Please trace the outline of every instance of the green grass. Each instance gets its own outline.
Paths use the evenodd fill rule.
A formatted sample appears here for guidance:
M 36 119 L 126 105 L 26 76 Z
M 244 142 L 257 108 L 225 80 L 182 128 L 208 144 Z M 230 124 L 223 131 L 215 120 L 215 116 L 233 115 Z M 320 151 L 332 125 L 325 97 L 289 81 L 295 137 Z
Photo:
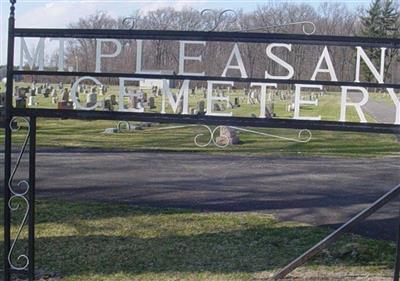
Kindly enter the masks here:
M 106 121 L 87 121 L 44 119 L 39 119 L 37 129 L 37 145 L 41 147 L 62 147 L 112 149 L 131 151 L 192 152 L 220 154 L 225 153 L 232 153 L 246 155 L 298 155 L 302 156 L 317 155 L 340 156 L 375 156 L 398 155 L 400 146 L 395 136 L 391 135 L 376 134 L 312 131 L 313 137 L 309 143 L 300 143 L 282 140 L 272 137 L 261 136 L 245 132 L 240 133 L 241 144 L 227 147 L 222 149 L 211 145 L 204 148 L 197 147 L 193 142 L 195 136 L 200 133 L 206 134 L 198 140 L 202 143 L 206 143 L 209 139 L 209 134 L 207 130 L 201 127 L 190 127 L 181 129 L 153 131 L 148 130 L 120 133 L 112 135 L 103 134 L 104 128 L 116 126 L 116 122 Z M 296 138 L 299 131 L 292 130 L 251 128 L 257 131 L 280 136 Z M 23 131 L 14 135 L 15 140 L 21 142 L 24 136 Z M 0 143 L 4 142 L 4 137 L 1 136 Z
M 313 131 L 313 139 L 308 143 L 300 143 L 244 132 L 240 133 L 241 144 L 222 149 L 211 145 L 204 148 L 199 148 L 192 142 L 197 134 L 204 133 L 203 137 L 199 138 L 201 143 L 207 143 L 210 135 L 204 127 L 191 127 L 169 130 L 156 130 L 162 127 L 171 125 L 156 125 L 150 129 L 139 131 L 119 133 L 113 135 L 103 134 L 104 128 L 116 127 L 117 121 L 93 121 L 46 119 L 39 118 L 38 122 L 37 145 L 43 147 L 64 147 L 114 149 L 130 151 L 157 151 L 180 152 L 221 153 L 252 154 L 257 155 L 317 155 L 340 156 L 375 156 L 398 155 L 400 146 L 394 135 L 317 131 Z M 322 116 L 323 120 L 338 120 L 340 109 L 339 105 L 340 97 L 339 93 L 330 93 L 319 98 L 319 106 L 304 106 L 301 110 L 301 116 Z M 253 128 L 253 130 L 274 135 L 292 138 L 297 138 L 298 130 Z M 286 108 L 290 101 L 282 101 L 275 95 L 275 110 L 279 118 L 292 118 L 292 113 L 287 112 Z M 241 107 L 234 109 L 234 116 L 249 116 L 253 113 L 258 114 L 258 105 L 249 105 L 243 102 Z M 348 121 L 359 121 L 354 109 L 350 107 L 348 111 Z M 54 107 L 48 99 L 39 97 L 39 107 Z M 194 107 L 197 101 L 203 98 L 201 93 L 194 97 L 190 96 L 190 106 Z M 244 96 L 237 90 L 232 95 L 231 100 L 236 96 Z M 160 109 L 161 98 L 157 98 L 157 113 Z M 111 87 L 110 93 L 116 93 L 118 87 Z M 22 140 L 22 134 L 16 134 L 16 140 Z M 366 115 L 369 122 L 374 122 L 371 116 Z M 81 100 L 86 100 L 82 95 Z M 170 112 L 172 108 L 166 108 Z
M 94 203 L 77 203 L 39 200 L 37 204 L 36 237 L 36 266 L 42 270 L 61 273 L 67 281 L 105 280 L 110 281 L 135 280 L 252 280 L 254 275 L 266 271 L 275 271 L 318 241 L 329 233 L 329 229 L 289 222 L 279 222 L 269 215 L 254 213 L 235 213 L 199 212 L 188 210 L 147 208 L 116 204 Z M 392 268 L 395 249 L 394 243 L 367 239 L 349 234 L 307 264 L 307 268 L 326 268 L 330 270 L 341 268 L 378 272 Z M 24 230 L 16 252 L 23 251 L 23 246 L 26 242 L 26 231 Z M 21 217 L 17 215 L 13 221 L 13 235 Z

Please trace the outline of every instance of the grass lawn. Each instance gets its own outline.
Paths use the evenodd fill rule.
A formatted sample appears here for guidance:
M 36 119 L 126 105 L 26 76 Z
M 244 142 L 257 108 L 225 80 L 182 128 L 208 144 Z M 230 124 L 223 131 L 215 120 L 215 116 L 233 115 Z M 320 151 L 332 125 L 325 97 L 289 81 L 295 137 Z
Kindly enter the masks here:
M 157 151 L 180 152 L 227 153 L 267 155 L 321 155 L 344 156 L 371 156 L 398 155 L 400 146 L 394 135 L 314 131 L 312 140 L 308 143 L 301 143 L 286 141 L 272 137 L 268 137 L 246 132 L 240 132 L 241 145 L 227 147 L 223 149 L 211 145 L 204 148 L 199 148 L 192 142 L 197 134 L 204 133 L 203 137 L 199 138 L 201 143 L 207 143 L 210 135 L 204 127 L 190 127 L 168 130 L 157 130 L 165 126 L 174 126 L 173 124 L 165 125 L 155 125 L 150 129 L 112 134 L 103 134 L 105 128 L 116 127 L 117 121 L 95 121 L 44 119 L 38 119 L 37 145 L 44 147 L 67 147 L 116 149 L 130 151 Z M 329 93 L 319 98 L 318 106 L 304 106 L 301 110 L 302 116 L 316 116 L 321 115 L 323 120 L 338 120 L 340 107 L 339 105 L 340 97 L 339 93 Z M 292 138 L 297 138 L 298 130 L 252 128 L 254 131 Z M 275 96 L 275 111 L 279 118 L 292 118 L 293 113 L 286 110 L 290 100 L 281 100 Z M 234 116 L 251 116 L 251 112 L 258 115 L 259 105 L 249 105 L 244 101 L 241 107 L 234 109 Z M 55 107 L 51 103 L 49 98 L 38 97 L 39 107 Z M 360 121 L 353 107 L 348 107 L 348 121 Z M 189 97 L 191 107 L 195 107 L 196 102 L 203 98 L 202 94 Z M 160 111 L 161 98 L 157 98 L 155 113 Z M 237 91 L 232 94 L 231 101 L 235 96 L 244 98 L 241 92 Z M 109 92 L 117 94 L 117 87 L 111 87 Z M 0 143 L 4 141 L 3 132 L 0 130 Z M 22 140 L 22 134 L 16 134 L 16 140 Z M 368 121 L 374 122 L 371 116 L 367 116 Z M 86 97 L 82 95 L 80 100 L 84 101 Z M 167 107 L 167 111 L 171 111 L 171 107 Z
M 328 234 L 330 230 L 297 223 L 276 221 L 272 216 L 258 213 L 207 213 L 188 210 L 144 208 L 119 204 L 91 203 L 72 203 L 60 201 L 41 201 L 37 201 L 36 247 L 36 266 L 42 270 L 60 273 L 68 281 L 81 281 L 176 280 L 250 280 L 266 271 L 275 271 Z M 329 271 L 338 270 L 359 270 L 363 272 L 378 273 L 392 268 L 394 260 L 395 247 L 394 243 L 367 239 L 349 234 L 306 265 L 307 269 L 324 268 Z M 26 242 L 26 231 L 24 231 L 15 253 L 19 253 Z M 12 225 L 14 234 L 20 217 L 16 215 Z M 0 235 L 0 243 L 4 239 Z

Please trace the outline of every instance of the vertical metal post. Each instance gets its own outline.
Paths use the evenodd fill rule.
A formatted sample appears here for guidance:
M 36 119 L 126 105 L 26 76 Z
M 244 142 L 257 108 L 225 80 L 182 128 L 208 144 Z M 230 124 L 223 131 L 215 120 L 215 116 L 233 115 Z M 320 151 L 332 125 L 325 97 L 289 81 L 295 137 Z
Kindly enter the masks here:
M 28 197 L 29 204 L 28 227 L 29 231 L 28 238 L 28 255 L 29 259 L 28 274 L 29 281 L 33 281 L 35 276 L 35 265 L 34 261 L 35 257 L 35 249 L 34 245 L 35 235 L 35 173 L 36 151 L 36 116 L 31 116 L 29 121 L 30 123 L 29 149 L 29 183 L 30 187 Z
M 394 276 L 393 280 L 395 281 L 399 281 L 400 273 L 400 211 L 399 214 L 398 228 L 397 237 L 397 241 L 396 252 L 395 267 L 394 272 Z
M 12 100 L 13 84 L 14 50 L 14 39 L 15 17 L 14 19 L 15 11 L 15 6 L 16 0 L 11 0 L 9 20 L 8 38 L 7 71 L 7 84 L 5 102 L 5 125 L 4 170 L 4 281 L 10 281 L 11 277 L 10 266 L 8 259 L 8 254 L 10 250 L 10 232 L 11 222 L 10 209 L 8 208 L 8 204 L 11 195 L 9 187 L 9 181 L 11 173 L 11 132 L 10 123 L 12 119 Z

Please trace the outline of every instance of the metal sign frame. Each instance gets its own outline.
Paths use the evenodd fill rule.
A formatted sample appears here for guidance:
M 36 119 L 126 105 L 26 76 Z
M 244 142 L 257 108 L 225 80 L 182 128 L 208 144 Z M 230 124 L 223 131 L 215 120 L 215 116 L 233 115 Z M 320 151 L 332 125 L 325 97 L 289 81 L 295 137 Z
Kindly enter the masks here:
M 125 120 L 167 123 L 198 124 L 279 128 L 286 128 L 320 130 L 400 134 L 400 125 L 387 124 L 323 121 L 296 120 L 290 119 L 269 119 L 234 117 L 180 115 L 169 114 L 70 110 L 14 108 L 12 104 L 13 88 L 13 76 L 19 75 L 74 76 L 119 77 L 158 79 L 231 81 L 297 84 L 309 84 L 335 86 L 351 86 L 400 88 L 400 84 L 383 84 L 363 82 L 359 83 L 344 81 L 335 82 L 331 81 L 290 80 L 270 79 L 180 75 L 170 74 L 144 74 L 81 72 L 41 71 L 33 70 L 14 70 L 14 50 L 15 38 L 21 37 L 50 38 L 83 38 L 140 39 L 207 41 L 264 43 L 291 43 L 307 45 L 350 46 L 400 48 L 400 39 L 311 35 L 239 32 L 191 31 L 145 30 L 46 29 L 28 28 L 15 28 L 15 6 L 16 0 L 11 0 L 8 35 L 7 76 L 7 84 L 5 104 L 4 208 L 4 281 L 10 281 L 12 272 L 26 272 L 28 280 L 34 280 L 35 274 L 35 194 L 36 120 L 40 117 L 88 120 Z M 361 220 L 371 215 L 400 194 L 400 185 L 390 191 L 370 206 L 276 274 L 273 279 L 282 278 L 316 254 Z M 12 132 L 16 130 L 14 122 L 16 118 L 22 118 L 27 122 L 28 131 L 16 164 L 12 168 Z M 29 178 L 14 184 L 13 179 L 26 148 L 29 148 Z M 19 226 L 17 235 L 11 240 L 11 224 L 12 212 L 22 208 L 21 204 L 15 202 L 20 199 L 25 203 L 24 216 Z M 22 228 L 28 224 L 28 249 L 26 254 L 14 254 L 14 247 L 19 238 Z M 398 245 L 394 280 L 399 281 L 400 239 Z M 23 266 L 18 266 L 13 263 L 13 257 L 16 255 L 16 260 Z

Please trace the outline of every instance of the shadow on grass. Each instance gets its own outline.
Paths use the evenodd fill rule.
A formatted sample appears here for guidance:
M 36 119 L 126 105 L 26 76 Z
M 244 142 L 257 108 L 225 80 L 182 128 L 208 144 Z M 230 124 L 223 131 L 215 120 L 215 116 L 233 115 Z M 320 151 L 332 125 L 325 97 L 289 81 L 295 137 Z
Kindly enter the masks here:
M 121 273 L 132 275 L 148 273 L 164 273 L 168 272 L 195 273 L 209 272 L 214 273 L 253 273 L 268 270 L 275 270 L 281 267 L 296 257 L 329 233 L 329 229 L 303 226 L 289 226 L 279 227 L 275 225 L 246 228 L 245 223 L 243 229 L 182 235 L 175 235 L 162 232 L 150 237 L 141 237 L 128 234 L 119 236 L 106 231 L 101 227 L 93 227 L 86 232 L 78 235 L 62 236 L 62 232 L 57 234 L 52 233 L 47 237 L 41 236 L 36 239 L 36 267 L 53 272 L 60 272 L 65 277 L 75 275 L 96 275 Z M 383 241 L 369 240 L 349 235 L 311 261 L 310 265 L 379 266 L 387 268 L 392 268 L 394 254 L 394 245 Z M 19 240 L 20 245 L 26 244 L 27 240 Z M 61 235 L 57 237 L 50 237 L 50 235 Z

